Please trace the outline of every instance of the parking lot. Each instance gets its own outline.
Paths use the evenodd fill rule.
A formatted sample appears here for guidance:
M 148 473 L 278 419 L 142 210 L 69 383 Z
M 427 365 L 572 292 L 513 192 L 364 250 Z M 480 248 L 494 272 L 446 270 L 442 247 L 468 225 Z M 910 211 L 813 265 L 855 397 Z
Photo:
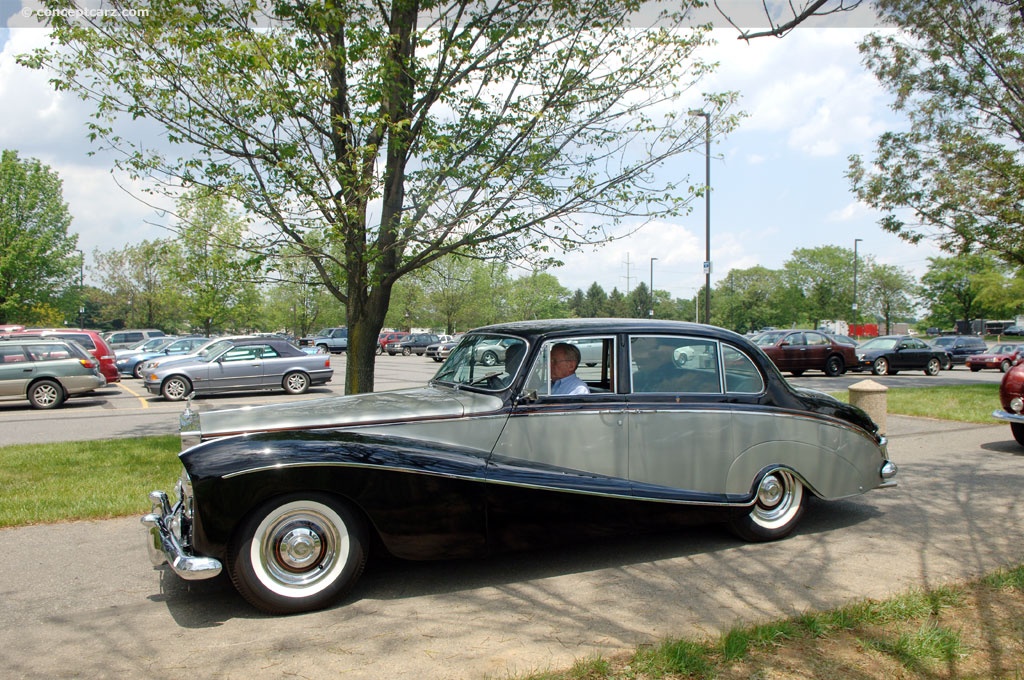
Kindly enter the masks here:
M 185 409 L 184 402 L 169 402 L 146 391 L 141 381 L 125 378 L 90 395 L 73 398 L 57 411 L 34 410 L 23 400 L 0 401 L 0 444 L 55 442 L 178 433 L 178 415 Z M 828 377 L 821 373 L 809 372 L 800 377 L 786 376 L 794 385 L 827 392 L 842 392 L 858 381 L 870 379 L 891 388 L 983 383 L 998 384 L 1003 376 L 999 371 L 989 370 L 974 373 L 961 366 L 934 377 L 925 376 L 923 372 L 904 372 L 894 376 L 874 376 L 869 373 L 849 373 L 836 377 Z M 282 392 L 238 392 L 195 398 L 193 408 L 201 411 L 296 400 L 320 398 L 344 394 L 345 354 L 332 356 L 334 378 L 328 385 L 311 388 L 305 395 L 290 396 Z M 440 365 L 424 357 L 385 354 L 376 358 L 376 391 L 425 385 Z

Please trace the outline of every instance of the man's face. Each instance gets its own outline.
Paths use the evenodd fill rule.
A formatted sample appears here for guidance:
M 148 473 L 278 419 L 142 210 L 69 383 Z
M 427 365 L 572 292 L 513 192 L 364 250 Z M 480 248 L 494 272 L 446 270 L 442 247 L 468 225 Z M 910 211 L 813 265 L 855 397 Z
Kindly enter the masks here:
M 551 378 L 553 382 L 561 379 L 573 373 L 576 367 L 572 356 L 567 352 L 555 350 L 551 353 L 550 364 L 550 368 Z

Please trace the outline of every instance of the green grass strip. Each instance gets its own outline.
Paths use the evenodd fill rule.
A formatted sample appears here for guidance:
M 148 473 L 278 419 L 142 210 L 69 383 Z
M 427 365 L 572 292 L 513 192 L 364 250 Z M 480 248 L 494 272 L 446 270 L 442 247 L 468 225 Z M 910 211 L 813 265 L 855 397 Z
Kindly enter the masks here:
M 181 465 L 177 457 L 181 441 L 175 434 L 157 437 L 87 441 L 37 445 L 15 445 L 0 448 L 0 527 L 83 519 L 98 519 L 144 513 L 149 510 L 147 494 L 157 488 L 169 490 L 180 474 Z

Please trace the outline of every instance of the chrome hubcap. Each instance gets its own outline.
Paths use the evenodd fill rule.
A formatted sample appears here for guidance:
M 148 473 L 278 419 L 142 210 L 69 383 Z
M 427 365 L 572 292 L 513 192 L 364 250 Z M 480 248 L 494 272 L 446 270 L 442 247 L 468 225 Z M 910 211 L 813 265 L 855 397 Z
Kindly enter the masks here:
M 317 563 L 323 553 L 323 545 L 320 537 L 310 526 L 297 526 L 286 531 L 282 536 L 277 548 L 278 559 L 284 568 L 296 572 L 304 571 Z

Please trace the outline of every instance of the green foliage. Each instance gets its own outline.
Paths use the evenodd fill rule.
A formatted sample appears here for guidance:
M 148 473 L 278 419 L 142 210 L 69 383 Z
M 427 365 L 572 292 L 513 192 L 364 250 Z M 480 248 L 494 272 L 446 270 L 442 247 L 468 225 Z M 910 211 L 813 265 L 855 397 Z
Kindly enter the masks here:
M 77 237 L 68 233 L 71 217 L 63 200 L 61 180 L 49 167 L 34 159 L 20 160 L 16 151 L 4 150 L 0 156 L 0 323 L 25 323 L 62 325 L 63 321 L 73 318 L 79 302 L 81 257 L 76 251 Z
M 870 163 L 852 155 L 848 177 L 859 199 L 884 213 L 883 228 L 913 243 L 928 237 L 949 253 L 962 253 L 982 247 L 1017 267 L 1024 265 L 1024 136 L 1020 122 L 1024 116 L 1024 95 L 1020 87 L 1020 75 L 1024 67 L 1024 23 L 1018 3 L 978 2 L 971 0 L 879 0 L 872 5 L 883 21 L 902 30 L 867 36 L 860 47 L 866 65 L 895 98 L 894 109 L 907 115 L 910 123 L 903 131 L 888 131 L 877 140 L 875 154 Z
M 555 249 L 571 250 L 606 241 L 606 226 L 628 216 L 653 219 L 681 214 L 696 194 L 670 181 L 652 186 L 649 170 L 703 143 L 700 126 L 674 104 L 715 67 L 698 59 L 698 50 L 708 43 L 707 27 L 690 27 L 686 16 L 667 5 L 662 17 L 630 22 L 641 6 L 632 0 L 567 3 L 467 0 L 445 4 L 336 2 L 223 3 L 215 0 L 150 0 L 147 13 L 127 22 L 120 17 L 52 17 L 54 46 L 20 58 L 23 65 L 54 69 L 54 87 L 76 93 L 96 105 L 91 130 L 94 140 L 122 152 L 118 165 L 135 176 L 166 183 L 169 192 L 200 186 L 231 197 L 264 228 L 246 250 L 254 260 L 272 257 L 287 242 L 312 263 L 323 286 L 345 306 L 351 334 L 345 386 L 350 393 L 373 389 L 372 348 L 399 280 L 452 253 L 543 268 L 552 263 Z M 156 123 L 184 152 L 164 154 L 120 130 L 126 116 Z M 736 93 L 705 93 L 703 104 L 717 135 L 734 129 Z M 219 304 L 193 298 L 191 317 L 217 319 Z M 430 10 L 431 21 L 417 23 L 418 12 Z

